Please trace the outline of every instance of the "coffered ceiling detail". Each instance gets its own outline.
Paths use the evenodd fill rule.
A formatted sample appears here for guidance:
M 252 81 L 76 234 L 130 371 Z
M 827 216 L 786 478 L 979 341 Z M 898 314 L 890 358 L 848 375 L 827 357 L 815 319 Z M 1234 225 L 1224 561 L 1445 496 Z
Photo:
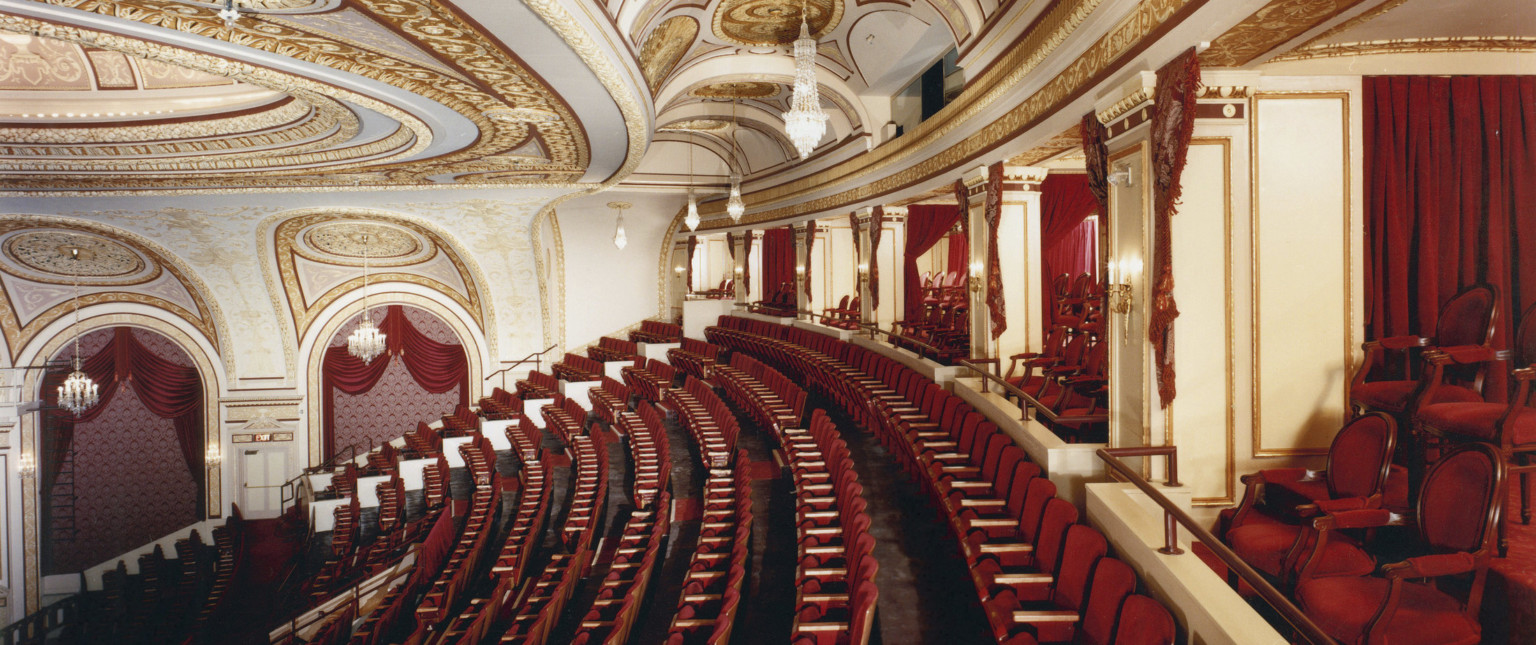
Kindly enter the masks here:
M 821 38 L 838 26 L 843 14 L 842 0 L 722 0 L 715 8 L 712 21 L 713 33 L 724 41 L 740 45 L 757 46 L 779 46 L 791 43 L 798 37 L 801 20 L 804 15 L 813 38 Z

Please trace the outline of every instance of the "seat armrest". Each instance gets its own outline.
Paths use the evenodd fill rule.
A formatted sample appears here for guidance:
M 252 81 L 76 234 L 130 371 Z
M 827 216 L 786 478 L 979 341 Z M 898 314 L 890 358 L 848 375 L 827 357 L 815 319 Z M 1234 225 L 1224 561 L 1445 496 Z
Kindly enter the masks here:
M 1372 342 L 1376 345 L 1385 349 L 1394 350 L 1401 350 L 1413 347 L 1424 347 L 1430 345 L 1430 339 L 1423 337 L 1410 335 L 1383 338 Z M 1373 343 L 1367 343 L 1368 346 Z
M 1382 571 L 1389 579 L 1411 579 L 1436 577 L 1461 574 L 1471 572 L 1477 569 L 1477 559 L 1471 554 L 1464 552 L 1437 554 L 1409 558 L 1401 562 L 1383 566 Z
M 1314 527 L 1320 530 L 1335 529 L 1371 528 L 1406 524 L 1406 518 L 1400 514 L 1394 513 L 1386 509 L 1358 509 L 1326 514 L 1313 520 Z

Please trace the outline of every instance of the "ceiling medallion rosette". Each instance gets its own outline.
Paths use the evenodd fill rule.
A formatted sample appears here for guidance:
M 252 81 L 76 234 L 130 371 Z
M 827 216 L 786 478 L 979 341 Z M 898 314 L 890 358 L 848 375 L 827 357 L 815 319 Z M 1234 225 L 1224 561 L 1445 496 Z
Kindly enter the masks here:
M 718 6 L 713 16 L 712 27 L 715 35 L 722 40 L 744 46 L 780 46 L 789 44 L 797 38 L 802 17 L 801 3 L 782 0 L 724 0 Z M 805 5 L 806 20 L 812 37 L 824 37 L 838 26 L 843 13 L 842 0 L 808 0 Z

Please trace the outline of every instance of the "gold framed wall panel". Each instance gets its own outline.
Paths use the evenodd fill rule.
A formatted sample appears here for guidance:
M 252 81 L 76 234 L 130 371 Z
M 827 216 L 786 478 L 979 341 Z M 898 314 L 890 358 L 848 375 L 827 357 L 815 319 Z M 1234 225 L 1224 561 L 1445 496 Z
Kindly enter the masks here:
M 1353 370 L 1355 345 L 1353 288 L 1354 242 L 1353 236 L 1354 220 L 1351 203 L 1353 187 L 1351 163 L 1350 93 L 1346 91 L 1303 91 L 1256 91 L 1248 102 L 1250 118 L 1250 247 L 1252 310 L 1251 328 L 1252 340 L 1252 450 L 1254 458 L 1317 456 L 1326 454 L 1328 446 L 1294 447 L 1271 447 L 1264 444 L 1263 407 L 1264 394 L 1263 381 L 1262 288 L 1263 264 L 1261 260 L 1263 242 L 1261 230 L 1263 219 L 1261 212 L 1263 191 L 1260 141 L 1261 137 L 1261 103 L 1267 100 L 1301 100 L 1338 101 L 1340 118 L 1338 136 L 1340 152 L 1341 232 L 1341 292 L 1343 333 L 1342 368 L 1337 374 L 1343 395 L 1338 402 L 1341 416 L 1347 416 L 1350 391 L 1349 377 Z M 1319 401 L 1314 413 L 1327 411 L 1326 401 Z
M 1144 257 L 1150 247 L 1150 183 L 1145 180 L 1150 170 L 1150 145 L 1141 134 L 1141 139 L 1111 154 L 1107 163 L 1111 169 L 1124 160 L 1138 157 L 1139 161 L 1131 161 L 1136 165 L 1137 185 L 1130 188 L 1139 192 L 1139 213 L 1123 213 L 1117 195 L 1122 188 L 1112 187 L 1107 223 L 1103 222 L 1108 230 L 1109 245 L 1105 257 L 1121 258 L 1123 253 L 1121 236 L 1122 218 L 1133 215 L 1140 224 L 1137 255 Z M 1133 284 L 1134 298 L 1138 308 L 1127 317 L 1111 314 L 1111 330 L 1118 330 L 1119 334 L 1111 333 L 1108 359 L 1112 369 L 1112 392 L 1124 390 L 1124 369 L 1132 364 L 1125 361 L 1127 348 L 1133 341 L 1132 336 L 1143 320 L 1143 294 L 1139 284 Z M 1150 359 L 1146 350 L 1146 340 L 1144 335 L 1134 340 L 1139 359 L 1135 361 L 1135 373 L 1141 381 L 1136 386 L 1139 391 L 1140 409 L 1139 415 L 1140 445 L 1151 445 L 1151 418 L 1149 381 Z M 1115 408 L 1115 403 L 1126 399 L 1120 394 L 1114 394 L 1111 399 L 1109 442 L 1112 447 L 1128 447 L 1128 443 L 1117 441 L 1128 430 L 1122 427 L 1122 416 Z M 1151 460 L 1142 460 L 1144 466 Z

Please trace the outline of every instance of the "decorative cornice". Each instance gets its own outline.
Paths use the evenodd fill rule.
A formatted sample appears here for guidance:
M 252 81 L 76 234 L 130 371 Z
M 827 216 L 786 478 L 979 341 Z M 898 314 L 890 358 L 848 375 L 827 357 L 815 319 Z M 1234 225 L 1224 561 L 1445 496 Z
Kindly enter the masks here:
M 1132 92 L 1105 110 L 1096 113 L 1097 120 L 1102 124 L 1106 125 L 1124 116 L 1142 104 L 1152 102 L 1155 91 L 1153 87 L 1143 87 Z
M 1471 37 L 1411 38 L 1379 40 L 1321 45 L 1294 50 L 1271 58 L 1268 62 L 1294 61 L 1348 56 L 1472 52 L 1495 52 L 1528 53 L 1536 51 L 1536 37 L 1498 36 L 1477 36 Z
M 1199 55 L 1201 67 L 1239 67 L 1288 42 L 1359 4 L 1365 0 L 1273 0 L 1211 42 L 1211 47 Z

